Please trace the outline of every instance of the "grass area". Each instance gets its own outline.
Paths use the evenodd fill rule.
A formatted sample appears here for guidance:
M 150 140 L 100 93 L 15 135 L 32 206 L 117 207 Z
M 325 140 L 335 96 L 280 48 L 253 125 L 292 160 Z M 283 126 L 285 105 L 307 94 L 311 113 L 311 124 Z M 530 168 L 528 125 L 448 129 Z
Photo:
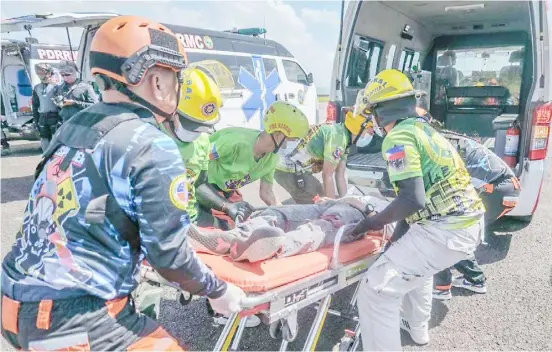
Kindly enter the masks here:
M 330 99 L 329 95 L 321 95 L 319 96 L 318 97 L 318 101 L 321 102 L 328 102 Z

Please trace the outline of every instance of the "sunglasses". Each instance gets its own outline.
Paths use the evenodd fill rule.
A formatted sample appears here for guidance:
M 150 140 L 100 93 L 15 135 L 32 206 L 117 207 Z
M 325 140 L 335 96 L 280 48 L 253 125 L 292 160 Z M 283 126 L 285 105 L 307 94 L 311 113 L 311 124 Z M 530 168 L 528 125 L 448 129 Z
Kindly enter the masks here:
M 64 77 L 68 77 L 72 75 L 72 73 L 62 73 L 61 76 Z

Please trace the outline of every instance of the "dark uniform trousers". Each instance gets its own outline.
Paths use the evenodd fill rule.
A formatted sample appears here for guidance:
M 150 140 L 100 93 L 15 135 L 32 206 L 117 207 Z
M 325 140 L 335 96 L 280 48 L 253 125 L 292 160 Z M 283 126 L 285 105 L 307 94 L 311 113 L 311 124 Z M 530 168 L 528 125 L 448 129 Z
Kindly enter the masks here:
M 480 192 L 480 196 L 486 208 L 485 219 L 486 228 L 500 218 L 512 210 L 517 205 L 504 197 L 518 197 L 520 192 L 520 187 L 519 180 L 515 177 L 503 177 L 492 183 L 487 184 Z M 453 267 L 469 282 L 476 285 L 485 284 L 486 278 L 482 269 L 479 265 L 474 256 L 472 259 L 464 260 L 458 263 Z M 452 274 L 450 269 L 445 269 L 434 276 L 434 287 L 438 289 L 450 289 L 452 282 Z

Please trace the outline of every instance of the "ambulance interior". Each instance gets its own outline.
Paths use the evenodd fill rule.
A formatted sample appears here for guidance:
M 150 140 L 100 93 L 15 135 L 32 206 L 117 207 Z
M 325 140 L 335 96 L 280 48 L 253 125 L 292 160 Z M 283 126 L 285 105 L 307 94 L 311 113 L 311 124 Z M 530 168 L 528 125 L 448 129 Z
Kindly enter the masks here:
M 533 88 L 533 66 L 532 20 L 528 2 L 514 2 L 408 1 L 384 2 L 368 1 L 362 3 L 356 19 L 349 35 L 353 42 L 346 69 L 343 85 L 347 104 L 363 86 L 378 72 L 387 68 L 396 68 L 405 72 L 410 71 L 415 87 L 430 93 L 419 102 L 430 111 L 433 117 L 441 121 L 446 129 L 464 133 L 478 139 L 502 157 L 506 136 L 506 131 L 515 121 L 519 122 L 522 138 L 519 148 L 523 148 L 523 130 L 531 127 L 525 123 L 529 111 L 528 100 Z
M 26 64 L 29 60 L 29 50 L 28 46 L 21 42 L 8 40 L 2 40 L 2 59 L 1 90 L 3 98 L 2 100 L 2 116 L 7 113 L 15 118 L 20 114 L 31 115 L 32 84 L 29 78 Z

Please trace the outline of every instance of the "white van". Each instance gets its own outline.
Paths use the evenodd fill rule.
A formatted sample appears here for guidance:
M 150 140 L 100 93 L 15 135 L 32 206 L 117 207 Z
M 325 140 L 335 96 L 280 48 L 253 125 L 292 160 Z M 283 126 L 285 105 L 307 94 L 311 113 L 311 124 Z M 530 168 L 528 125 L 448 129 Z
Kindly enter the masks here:
M 301 65 L 285 47 L 275 41 L 264 39 L 257 36 L 265 32 L 262 28 L 238 30 L 231 32 L 222 32 L 172 25 L 167 25 L 179 38 L 183 42 L 186 49 L 188 59 L 190 63 L 206 60 L 215 60 L 221 62 L 231 71 L 236 87 L 232 92 L 224 92 L 227 97 L 221 112 L 221 121 L 216 127 L 217 129 L 233 126 L 239 126 L 257 129 L 261 129 L 261 114 L 274 100 L 283 100 L 288 101 L 299 107 L 306 115 L 311 125 L 318 123 L 318 100 L 312 74 L 307 74 Z
M 308 117 L 310 124 L 318 124 L 318 105 L 316 87 L 311 73 L 307 74 L 301 65 L 287 49 L 277 42 L 259 37 L 267 31 L 261 28 L 237 29 L 226 32 L 214 31 L 169 24 L 164 24 L 175 33 L 185 46 L 190 63 L 206 60 L 215 60 L 224 64 L 231 72 L 235 85 L 234 89 L 222 92 L 226 99 L 221 112 L 221 120 L 216 129 L 234 126 L 261 129 L 261 114 L 275 99 L 288 101 L 299 107 Z M 24 30 L 29 26 L 36 30 L 47 27 L 83 27 L 84 31 L 79 47 L 79 59 L 78 64 L 82 73 L 82 80 L 93 81 L 89 68 L 88 55 L 91 41 L 96 31 L 103 22 L 118 15 L 106 13 L 67 13 L 63 14 L 39 16 L 25 16 L 11 20 L 11 27 L 2 31 Z
M 341 108 L 354 105 L 358 91 L 382 69 L 395 68 L 404 72 L 418 70 L 413 76 L 421 78 L 419 87 L 426 89 L 429 94 L 430 113 L 445 124 L 445 128 L 476 137 L 503 158 L 506 141 L 506 129 L 515 124 L 521 129 L 519 146 L 512 163 L 522 185 L 522 191 L 516 207 L 508 216 L 530 218 L 537 206 L 545 173 L 548 169 L 550 126 L 552 115 L 552 54 L 550 46 L 552 35 L 551 1 L 542 1 L 480 1 L 476 2 L 454 1 L 378 1 L 350 2 L 343 20 L 342 49 L 336 53 L 331 84 L 332 89 L 328 106 L 328 122 L 342 121 L 344 115 Z M 376 187 L 387 191 L 390 185 L 386 180 L 386 166 L 380 154 L 355 154 L 348 159 L 349 181 L 362 187 Z M 494 103 L 481 103 L 490 99 Z
M 7 130 L 3 131 L 12 138 L 39 139 L 33 123 L 32 106 L 32 97 L 33 87 L 40 82 L 35 70 L 35 66 L 40 63 L 50 63 L 54 68 L 54 81 L 61 82 L 61 77 L 56 69 L 62 60 L 71 60 L 76 61 L 77 55 L 77 50 L 71 51 L 68 46 L 58 45 L 39 44 L 32 40 L 25 41 L 2 39 L 1 44 L 1 74 L 0 78 L 1 84 L 1 92 L 2 114 L 6 122 Z
M 190 63 L 206 60 L 215 60 L 224 64 L 232 74 L 235 85 L 234 89 L 223 91 L 225 101 L 221 113 L 221 121 L 214 127 L 218 129 L 234 126 L 262 129 L 261 116 L 266 107 L 276 100 L 287 100 L 299 107 L 307 116 L 310 124 L 318 124 L 318 104 L 316 88 L 312 74 L 307 74 L 301 65 L 287 49 L 277 42 L 259 37 L 267 31 L 261 28 L 237 29 L 226 32 L 214 31 L 169 24 L 164 24 L 174 32 L 183 43 Z M 79 45 L 78 65 L 81 72 L 81 79 L 93 82 L 88 63 L 88 53 L 93 36 L 101 24 L 111 18 L 120 15 L 111 13 L 64 13 L 35 16 L 24 16 L 9 20 L 11 26 L 2 28 L 2 32 L 19 31 L 30 29 L 37 30 L 41 28 L 64 27 L 83 27 L 84 31 Z

